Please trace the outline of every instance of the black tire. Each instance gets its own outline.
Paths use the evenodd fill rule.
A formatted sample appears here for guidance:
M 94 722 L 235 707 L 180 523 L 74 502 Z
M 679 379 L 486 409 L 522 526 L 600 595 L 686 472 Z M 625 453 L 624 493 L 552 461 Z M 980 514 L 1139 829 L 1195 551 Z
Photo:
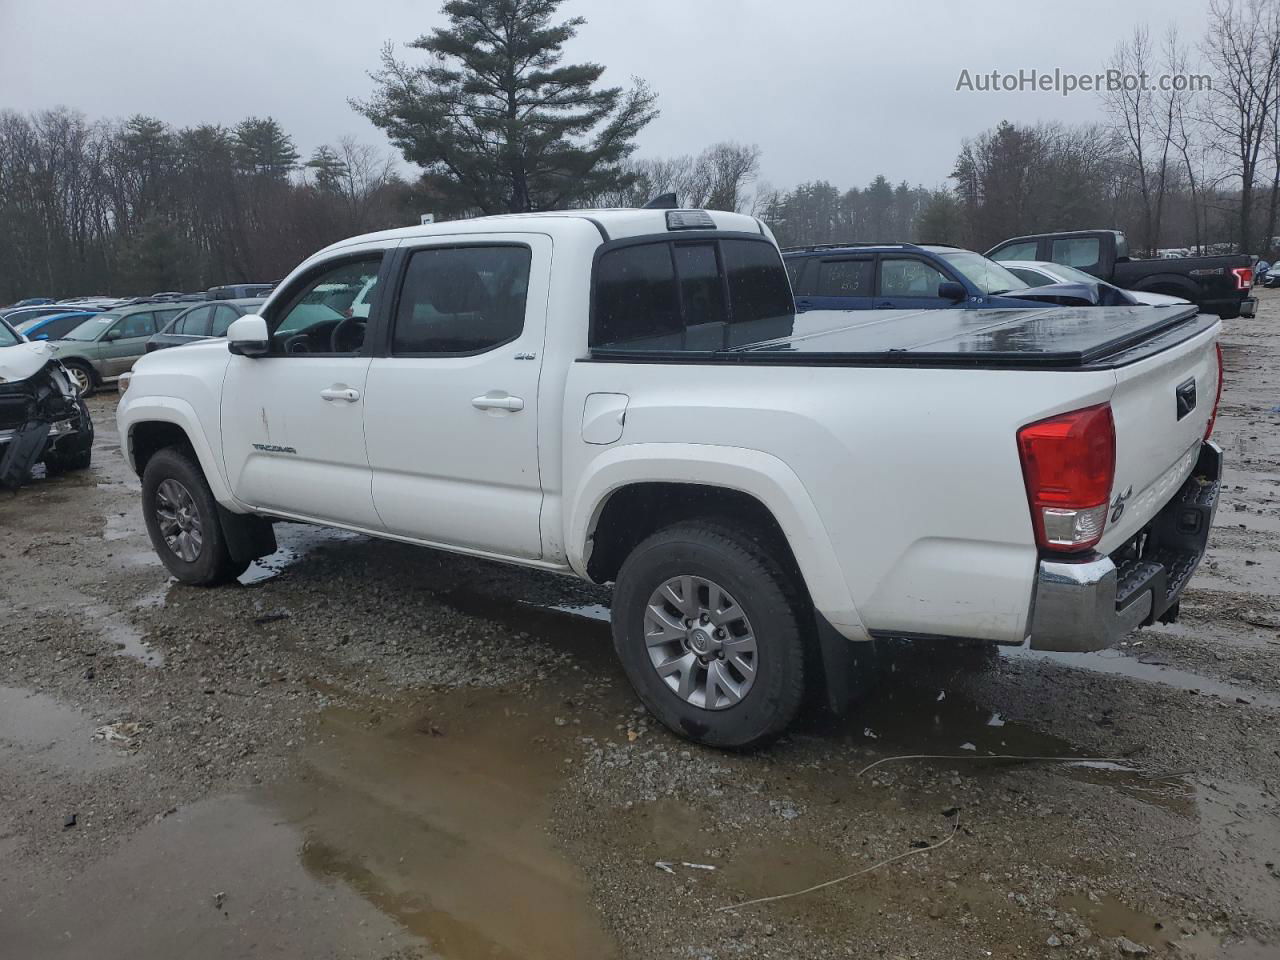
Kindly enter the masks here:
M 142 501 L 145 521 L 153 547 L 170 573 L 183 583 L 198 586 L 214 586 L 233 580 L 246 570 L 250 561 L 235 561 L 230 556 L 213 495 L 200 467 L 189 454 L 177 448 L 169 447 L 154 454 L 148 461 L 142 476 Z M 157 490 L 164 481 L 172 479 L 178 482 L 190 495 L 201 526 L 202 542 L 194 561 L 183 560 L 165 541 L 157 514 Z
M 805 696 L 806 639 L 813 621 L 802 591 L 769 551 L 754 540 L 719 523 L 704 521 L 681 522 L 651 535 L 630 553 L 617 576 L 612 607 L 612 630 L 615 648 L 625 672 L 640 699 L 658 720 L 678 735 L 717 748 L 744 749 L 763 746 L 783 733 L 795 718 Z M 645 638 L 645 612 L 652 594 L 669 579 L 685 575 L 706 578 L 730 593 L 745 613 L 757 642 L 754 680 L 738 704 L 713 710 L 686 701 L 662 679 L 650 659 Z
M 62 363 L 76 377 L 84 376 L 84 381 L 89 386 L 80 393 L 82 399 L 91 395 L 97 388 L 98 384 L 97 379 L 92 367 L 80 361 L 74 360 L 67 360 Z

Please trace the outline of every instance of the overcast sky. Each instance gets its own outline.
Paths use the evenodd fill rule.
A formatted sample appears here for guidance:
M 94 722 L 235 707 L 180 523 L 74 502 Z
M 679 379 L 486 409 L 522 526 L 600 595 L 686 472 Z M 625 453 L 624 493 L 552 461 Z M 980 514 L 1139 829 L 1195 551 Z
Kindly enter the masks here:
M 945 182 L 962 139 L 1005 119 L 1083 121 L 1099 118 L 1101 106 L 1093 94 L 955 92 L 960 70 L 1016 72 L 1020 68 L 1091 73 L 1102 68 L 1117 40 L 1144 21 L 1156 34 L 1175 22 L 1186 39 L 1199 39 L 1207 18 L 1207 0 L 1073 0 L 1053 4 L 1037 0 L 912 0 L 566 0 L 561 12 L 589 20 L 565 51 L 569 60 L 594 60 L 607 66 L 605 81 L 625 85 L 634 74 L 657 90 L 662 114 L 641 136 L 641 156 L 693 153 L 720 139 L 757 143 L 763 151 L 763 177 L 778 188 L 822 177 L 841 187 L 864 184 L 877 173 L 932 187 Z M 249 115 L 276 117 L 304 152 L 346 134 L 384 144 L 382 134 L 348 108 L 347 97 L 368 95 L 380 45 L 388 39 L 401 45 L 444 21 L 436 0 L 200 0 L 0 0 L 0 107 L 26 111 L 66 104 L 96 118 L 146 113 L 178 125 L 208 122 L 232 123 Z

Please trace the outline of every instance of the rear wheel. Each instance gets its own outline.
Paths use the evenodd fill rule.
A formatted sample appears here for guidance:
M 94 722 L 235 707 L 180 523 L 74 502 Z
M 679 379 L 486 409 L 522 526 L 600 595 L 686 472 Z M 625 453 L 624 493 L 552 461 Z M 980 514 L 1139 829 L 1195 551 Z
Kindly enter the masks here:
M 782 734 L 795 717 L 804 696 L 807 607 L 792 579 L 763 547 L 739 532 L 712 522 L 694 521 L 675 525 L 653 534 L 628 556 L 618 575 L 613 604 L 613 638 L 625 672 L 643 703 L 662 723 L 680 735 L 715 747 L 744 748 L 762 745 Z
M 171 447 L 160 451 L 150 458 L 143 473 L 142 496 L 145 522 L 154 548 L 167 569 L 182 582 L 202 587 L 224 583 L 237 577 L 248 567 L 250 561 L 236 561 L 231 558 L 219 519 L 215 500 L 199 466 L 184 452 Z

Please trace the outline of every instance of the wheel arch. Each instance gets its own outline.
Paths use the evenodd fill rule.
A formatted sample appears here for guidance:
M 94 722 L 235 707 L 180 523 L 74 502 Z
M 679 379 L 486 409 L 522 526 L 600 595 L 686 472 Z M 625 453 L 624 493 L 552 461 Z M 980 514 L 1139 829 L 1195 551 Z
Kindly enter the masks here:
M 1138 281 L 1131 289 L 1138 291 L 1166 294 L 1179 297 L 1193 301 L 1200 299 L 1202 295 L 1200 290 L 1193 281 L 1186 277 L 1177 274 L 1161 273 L 1145 277 Z
M 601 583 L 612 578 L 629 548 L 659 527 L 698 516 L 729 518 L 754 525 L 779 538 L 807 588 L 816 610 L 849 639 L 869 638 L 855 608 L 832 542 L 804 485 L 787 464 L 770 454 L 750 449 L 696 444 L 633 444 L 611 450 L 593 461 L 578 487 L 566 525 L 569 564 L 582 575 Z
M 201 426 L 194 409 L 184 399 L 148 396 L 142 404 L 129 404 L 126 396 L 119 415 L 119 425 L 129 461 L 136 473 L 141 476 L 150 457 L 160 450 L 170 446 L 186 446 L 196 458 L 219 505 L 235 509 L 235 500 L 221 468 L 220 461 Z

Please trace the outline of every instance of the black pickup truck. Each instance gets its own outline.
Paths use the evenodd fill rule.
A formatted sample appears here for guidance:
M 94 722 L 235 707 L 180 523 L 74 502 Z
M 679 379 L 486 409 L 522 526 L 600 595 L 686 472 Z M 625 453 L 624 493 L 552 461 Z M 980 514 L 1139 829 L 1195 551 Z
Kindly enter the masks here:
M 998 261 L 1047 261 L 1072 266 L 1125 289 L 1171 295 L 1194 302 L 1202 311 L 1215 314 L 1224 319 L 1255 316 L 1256 301 L 1251 295 L 1253 274 L 1251 257 L 1244 255 L 1150 259 L 1130 259 L 1125 234 L 1114 230 L 1080 230 L 1030 235 L 1009 239 L 988 250 L 985 256 Z

